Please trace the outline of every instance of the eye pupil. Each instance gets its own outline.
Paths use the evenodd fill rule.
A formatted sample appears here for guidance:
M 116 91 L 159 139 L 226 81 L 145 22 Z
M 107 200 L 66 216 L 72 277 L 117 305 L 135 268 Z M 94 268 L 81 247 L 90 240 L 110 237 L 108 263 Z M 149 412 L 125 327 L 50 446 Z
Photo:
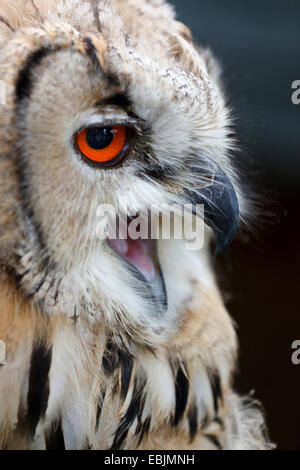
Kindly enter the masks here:
M 114 131 L 112 127 L 107 127 L 103 128 L 91 128 L 87 130 L 86 136 L 86 140 L 88 144 L 91 148 L 99 150 L 104 149 L 109 146 L 112 142 L 114 137 Z
M 128 155 L 131 148 L 130 143 L 132 139 L 132 131 L 125 127 L 126 126 L 108 126 L 107 127 L 97 126 L 86 128 L 82 130 L 77 134 L 75 143 L 77 148 L 80 152 L 82 158 L 87 163 L 104 168 L 109 168 L 115 166 L 123 161 L 124 158 Z

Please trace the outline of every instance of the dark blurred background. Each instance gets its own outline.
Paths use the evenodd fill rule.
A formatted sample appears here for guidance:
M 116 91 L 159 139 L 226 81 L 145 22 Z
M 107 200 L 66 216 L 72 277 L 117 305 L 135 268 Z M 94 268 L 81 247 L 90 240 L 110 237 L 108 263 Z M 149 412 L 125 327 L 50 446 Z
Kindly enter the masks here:
M 222 63 L 227 94 L 235 112 L 237 129 L 245 149 L 244 153 L 250 162 L 257 164 L 264 179 L 260 184 L 269 189 L 264 196 L 267 207 L 266 217 L 262 218 L 260 240 L 253 238 L 246 244 L 238 240 L 220 262 L 221 272 L 220 282 L 227 292 L 232 292 L 227 304 L 230 312 L 237 324 L 240 344 L 240 357 L 239 372 L 236 378 L 236 389 L 245 393 L 255 389 L 255 396 L 263 402 L 271 439 L 282 449 L 300 449 L 300 366 L 291 364 L 292 341 L 300 338 L 300 252 L 299 248 L 300 234 L 299 206 L 300 202 L 300 105 L 294 105 L 291 100 L 293 80 L 300 80 L 300 0 L 242 0 L 171 0 L 176 7 L 178 18 L 190 27 L 196 40 L 200 45 L 209 46 Z M 265 224 L 263 219 L 267 219 L 270 205 L 273 209 L 272 219 L 278 222 L 272 227 Z

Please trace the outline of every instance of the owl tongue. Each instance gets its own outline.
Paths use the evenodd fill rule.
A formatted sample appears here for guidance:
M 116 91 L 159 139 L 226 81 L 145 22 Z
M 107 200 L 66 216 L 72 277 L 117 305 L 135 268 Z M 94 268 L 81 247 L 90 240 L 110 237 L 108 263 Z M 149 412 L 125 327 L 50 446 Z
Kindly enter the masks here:
M 153 281 L 156 275 L 156 271 L 154 262 L 155 248 L 155 243 L 151 240 L 147 240 L 139 239 L 135 240 L 128 238 L 124 240 L 122 239 L 108 239 L 108 243 L 111 248 L 123 258 L 135 267 L 145 278 L 149 282 Z

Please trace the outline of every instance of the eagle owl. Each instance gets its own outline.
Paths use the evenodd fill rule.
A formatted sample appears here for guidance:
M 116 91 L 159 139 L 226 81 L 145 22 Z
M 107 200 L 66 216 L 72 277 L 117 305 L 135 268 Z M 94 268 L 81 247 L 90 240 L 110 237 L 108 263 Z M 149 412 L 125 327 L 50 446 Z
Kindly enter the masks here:
M 4 449 L 265 449 L 270 447 L 261 410 L 233 392 L 232 377 L 236 360 L 237 342 L 232 322 L 223 304 L 212 266 L 212 245 L 218 254 L 229 246 L 239 224 L 247 219 L 249 210 L 232 157 L 236 145 L 231 118 L 223 93 L 218 66 L 210 52 L 196 47 L 188 28 L 176 20 L 173 8 L 162 0 L 3 0 L 0 7 L 0 80 L 5 89 L 5 102 L 0 107 L 0 259 L 1 264 L 0 339 L 6 350 L 5 364 L 0 366 L 0 447 Z M 196 218 L 198 204 L 204 207 L 205 236 L 202 250 L 187 250 L 183 239 L 157 237 L 148 239 L 128 237 L 111 240 L 97 236 L 97 210 L 104 203 L 116 208 L 125 197 L 128 202 L 129 221 L 134 221 L 141 207 L 159 204 L 190 205 Z

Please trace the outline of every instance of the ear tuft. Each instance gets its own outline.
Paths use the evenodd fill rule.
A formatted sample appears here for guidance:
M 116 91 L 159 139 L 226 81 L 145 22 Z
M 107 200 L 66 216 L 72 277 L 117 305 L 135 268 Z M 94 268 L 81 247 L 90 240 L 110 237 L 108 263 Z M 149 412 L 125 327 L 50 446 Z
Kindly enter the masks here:
M 193 42 L 193 39 L 192 34 L 190 30 L 184 23 L 177 21 L 176 22 L 176 29 L 178 34 L 184 39 L 188 42 Z

